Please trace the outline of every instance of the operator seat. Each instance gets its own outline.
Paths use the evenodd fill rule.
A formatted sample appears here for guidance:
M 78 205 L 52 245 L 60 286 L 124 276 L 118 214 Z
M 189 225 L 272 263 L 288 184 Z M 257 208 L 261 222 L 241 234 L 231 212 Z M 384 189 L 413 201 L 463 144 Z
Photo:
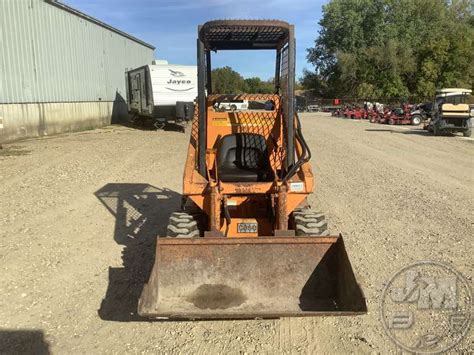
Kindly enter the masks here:
M 250 133 L 237 133 L 223 136 L 218 143 L 217 156 L 217 164 L 218 176 L 222 182 L 267 182 L 274 180 L 274 174 L 270 164 L 268 152 L 265 139 L 262 135 Z

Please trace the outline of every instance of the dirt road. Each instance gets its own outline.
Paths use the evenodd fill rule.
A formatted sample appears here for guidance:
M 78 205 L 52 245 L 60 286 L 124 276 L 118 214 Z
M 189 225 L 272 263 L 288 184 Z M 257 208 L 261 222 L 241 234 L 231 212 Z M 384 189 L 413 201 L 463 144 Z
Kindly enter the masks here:
M 0 156 L 0 352 L 25 351 L 66 353 L 173 352 L 288 353 L 393 352 L 398 351 L 386 335 L 379 319 L 379 305 L 382 288 L 392 274 L 405 265 L 424 259 L 443 261 L 453 266 L 470 280 L 473 275 L 472 240 L 474 233 L 474 141 L 457 137 L 434 137 L 417 130 L 332 118 L 325 114 L 303 114 L 304 134 L 312 149 L 317 192 L 309 202 L 327 213 L 332 233 L 343 232 L 351 260 L 367 299 L 369 311 L 365 316 L 338 318 L 288 318 L 276 320 L 184 322 L 149 322 L 136 316 L 137 300 L 152 265 L 156 235 L 164 232 L 169 213 L 178 208 L 180 201 L 181 179 L 188 137 L 182 133 L 145 131 L 115 126 L 94 131 L 22 142 L 2 147 Z M 459 352 L 472 350 L 472 333 L 458 347 Z

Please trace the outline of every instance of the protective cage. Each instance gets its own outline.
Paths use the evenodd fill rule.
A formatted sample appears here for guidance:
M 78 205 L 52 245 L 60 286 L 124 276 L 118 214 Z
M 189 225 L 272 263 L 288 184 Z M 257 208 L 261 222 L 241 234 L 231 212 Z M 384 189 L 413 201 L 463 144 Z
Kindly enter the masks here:
M 275 93 L 280 94 L 282 98 L 282 110 L 286 134 L 285 141 L 286 152 L 294 152 L 294 127 L 293 123 L 294 111 L 295 44 L 294 33 L 294 26 L 283 21 L 273 20 L 217 20 L 208 22 L 198 28 L 197 51 L 198 75 L 198 95 L 199 135 L 197 161 L 198 172 L 206 178 L 206 146 L 207 138 L 206 95 L 213 94 L 211 78 L 211 52 L 219 50 L 276 50 L 275 79 Z M 287 170 L 294 165 L 294 154 L 286 154 L 285 165 Z

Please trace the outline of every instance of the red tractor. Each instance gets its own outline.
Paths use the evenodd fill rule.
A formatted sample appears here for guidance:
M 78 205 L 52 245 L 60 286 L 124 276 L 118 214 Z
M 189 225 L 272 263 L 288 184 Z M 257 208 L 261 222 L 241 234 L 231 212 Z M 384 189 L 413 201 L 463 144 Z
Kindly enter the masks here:
M 351 117 L 353 110 L 352 108 L 348 107 L 347 107 L 343 110 L 342 114 L 344 118 L 351 118 Z
M 388 119 L 387 123 L 391 125 L 418 125 L 420 122 L 414 120 L 411 114 L 412 109 L 413 105 L 405 104 L 404 104 L 402 108 L 397 108 L 393 110 L 392 111 L 390 116 Z
M 359 108 L 354 108 L 351 115 L 351 119 L 363 119 L 364 113 L 365 111 L 363 109 Z
M 381 113 L 378 115 L 378 119 L 376 121 L 377 123 L 381 123 L 384 124 L 389 122 L 389 121 L 392 116 L 392 110 L 387 107 L 385 107 L 383 111 L 383 113 Z
M 378 122 L 379 117 L 379 113 L 376 110 L 372 109 L 368 109 L 370 110 L 366 110 L 365 118 L 369 120 L 370 123 L 374 123 Z
M 365 114 L 363 109 L 353 106 L 355 107 L 346 107 L 344 111 L 343 110 L 343 115 L 345 118 L 356 119 L 360 119 L 364 118 L 364 114 Z

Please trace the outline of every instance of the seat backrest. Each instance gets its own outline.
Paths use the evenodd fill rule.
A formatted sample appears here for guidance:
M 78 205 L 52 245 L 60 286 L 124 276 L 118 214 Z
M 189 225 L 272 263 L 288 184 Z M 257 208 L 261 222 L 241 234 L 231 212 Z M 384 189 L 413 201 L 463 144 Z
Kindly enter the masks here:
M 468 104 L 457 104 L 457 105 L 449 103 L 446 103 L 442 104 L 442 111 L 445 112 L 458 112 L 460 113 L 469 112 L 470 108 Z
M 228 164 L 234 164 L 240 168 L 248 168 L 252 169 L 265 168 L 269 168 L 269 156 L 266 144 L 265 139 L 262 135 L 250 133 L 237 133 L 233 134 L 227 135 L 220 139 L 217 152 L 217 164 L 218 168 Z
M 469 118 L 470 116 L 470 108 L 468 104 L 457 104 L 457 105 L 449 103 L 443 103 L 441 107 L 441 116 L 446 119 L 447 118 Z
M 396 115 L 400 116 L 404 114 L 404 112 L 402 108 L 395 108 L 394 110 L 393 108 L 393 113 Z

